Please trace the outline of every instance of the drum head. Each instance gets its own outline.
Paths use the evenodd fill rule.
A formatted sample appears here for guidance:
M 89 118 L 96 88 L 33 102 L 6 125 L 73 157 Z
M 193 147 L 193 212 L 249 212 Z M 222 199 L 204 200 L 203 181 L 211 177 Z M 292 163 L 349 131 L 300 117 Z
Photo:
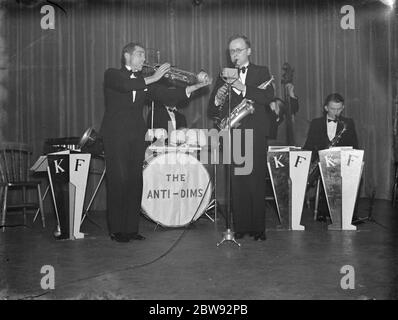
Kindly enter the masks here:
M 176 130 L 173 130 L 170 135 L 170 137 L 169 144 L 172 146 L 178 146 L 184 144 L 186 140 L 186 129 L 180 129 Z
M 207 137 L 204 129 L 198 129 L 194 128 L 196 129 L 191 129 L 187 130 L 186 135 L 186 144 L 190 146 L 196 146 L 203 147 L 207 145 Z
M 163 226 L 170 227 L 177 227 L 184 226 L 196 220 L 203 214 L 211 199 L 212 187 L 209 174 L 203 165 L 192 155 L 179 152 L 172 152 L 158 155 L 152 159 L 145 168 L 143 172 L 143 185 L 142 208 L 144 213 L 153 221 Z

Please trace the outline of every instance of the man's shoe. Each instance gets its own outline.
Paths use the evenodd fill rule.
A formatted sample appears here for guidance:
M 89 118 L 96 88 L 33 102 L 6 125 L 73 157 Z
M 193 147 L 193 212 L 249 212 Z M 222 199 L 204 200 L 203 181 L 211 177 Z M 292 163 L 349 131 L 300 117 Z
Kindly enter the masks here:
M 128 236 L 130 240 L 144 240 L 147 239 L 143 236 L 137 233 L 129 233 Z
M 266 237 L 265 232 L 260 232 L 262 233 L 258 233 L 254 234 L 254 240 L 257 241 L 265 241 L 266 239 Z
M 115 233 L 110 235 L 112 241 L 113 240 L 119 242 L 129 242 L 130 240 L 129 236 L 125 233 Z

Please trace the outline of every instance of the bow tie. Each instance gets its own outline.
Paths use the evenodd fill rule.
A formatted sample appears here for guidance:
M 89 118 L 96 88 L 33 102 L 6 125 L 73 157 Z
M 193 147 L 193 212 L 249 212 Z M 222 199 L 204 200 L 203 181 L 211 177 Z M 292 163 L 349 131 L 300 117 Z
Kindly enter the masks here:
M 327 119 L 329 124 L 329 122 L 333 122 L 337 123 L 337 120 Z
M 239 75 L 240 73 L 244 74 L 246 72 L 247 68 L 248 67 L 241 67 L 243 68 L 239 68 Z
M 166 107 L 169 112 L 173 112 L 173 113 L 177 112 L 177 108 L 175 107 Z
M 138 77 L 140 73 L 139 71 L 133 72 L 132 70 L 128 70 L 130 77 L 133 73 L 135 77 Z

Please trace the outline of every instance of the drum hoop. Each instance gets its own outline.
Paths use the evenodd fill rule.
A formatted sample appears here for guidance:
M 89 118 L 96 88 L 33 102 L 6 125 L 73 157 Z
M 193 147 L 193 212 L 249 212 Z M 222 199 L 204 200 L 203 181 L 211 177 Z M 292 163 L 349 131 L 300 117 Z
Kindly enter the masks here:
M 145 170 L 150 164 L 153 160 L 160 156 L 171 153 L 180 154 L 184 154 L 188 155 L 192 157 L 196 160 L 204 167 L 204 165 L 194 156 L 188 151 L 170 151 L 164 150 L 166 151 L 158 152 L 156 151 L 151 154 L 148 158 L 144 159 L 143 164 L 143 170 Z M 208 174 L 207 170 L 206 171 Z

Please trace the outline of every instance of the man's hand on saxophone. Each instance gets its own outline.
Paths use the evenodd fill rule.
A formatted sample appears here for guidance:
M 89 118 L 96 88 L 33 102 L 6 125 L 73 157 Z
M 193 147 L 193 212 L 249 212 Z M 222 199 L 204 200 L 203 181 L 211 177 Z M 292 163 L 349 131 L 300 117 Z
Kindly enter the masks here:
M 235 88 L 243 93 L 243 96 L 245 96 L 246 89 L 246 85 L 242 83 L 240 79 L 238 79 L 232 83 L 232 87 Z
M 224 104 L 226 97 L 228 93 L 228 86 L 225 84 L 219 88 L 215 97 L 215 104 L 216 106 L 220 106 Z

